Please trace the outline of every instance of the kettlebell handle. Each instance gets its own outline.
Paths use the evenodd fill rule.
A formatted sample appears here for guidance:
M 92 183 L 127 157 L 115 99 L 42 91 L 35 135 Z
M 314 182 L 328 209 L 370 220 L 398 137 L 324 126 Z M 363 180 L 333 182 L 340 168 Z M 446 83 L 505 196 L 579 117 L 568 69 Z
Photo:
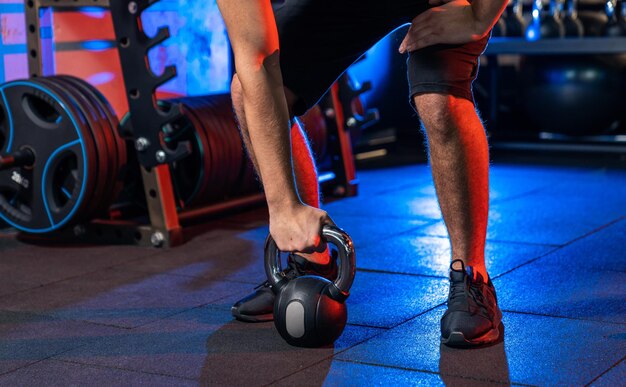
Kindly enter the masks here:
M 356 256 L 352 241 L 349 235 L 344 231 L 336 226 L 328 225 L 324 225 L 322 232 L 322 236 L 327 242 L 336 246 L 338 250 L 339 258 L 339 270 L 337 278 L 331 285 L 330 291 L 334 298 L 343 300 L 348 297 L 350 289 L 354 280 L 356 269 Z M 267 238 L 265 244 L 265 269 L 268 280 L 274 292 L 278 293 L 283 286 L 289 281 L 282 273 L 282 268 L 280 258 L 280 252 L 270 233 Z

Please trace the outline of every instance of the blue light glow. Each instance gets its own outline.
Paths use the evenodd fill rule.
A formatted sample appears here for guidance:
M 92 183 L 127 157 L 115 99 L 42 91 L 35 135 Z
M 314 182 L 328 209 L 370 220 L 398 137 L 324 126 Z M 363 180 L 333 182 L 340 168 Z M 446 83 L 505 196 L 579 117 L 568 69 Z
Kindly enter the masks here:
M 113 80 L 115 76 L 112 72 L 102 72 L 94 74 L 93 75 L 87 78 L 87 82 L 95 86 L 107 83 Z
M 82 48 L 89 51 L 102 51 L 114 48 L 116 43 L 108 41 L 93 40 L 91 41 L 86 41 L 81 43 Z
M 105 17 L 107 13 L 108 12 L 104 9 L 99 7 L 83 7 L 79 9 L 79 11 L 89 17 L 101 19 Z

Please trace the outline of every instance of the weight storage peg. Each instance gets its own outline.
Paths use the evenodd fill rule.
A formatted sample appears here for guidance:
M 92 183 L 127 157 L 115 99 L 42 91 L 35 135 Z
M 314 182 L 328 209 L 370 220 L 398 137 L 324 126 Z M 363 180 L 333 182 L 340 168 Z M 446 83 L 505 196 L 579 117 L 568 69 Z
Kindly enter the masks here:
M 339 274 L 334 282 L 322 277 L 313 275 L 307 275 L 290 279 L 286 278 L 282 272 L 280 261 L 280 253 L 275 242 L 269 234 L 265 244 L 265 268 L 269 283 L 276 296 L 274 304 L 274 323 L 281 336 L 291 345 L 305 347 L 318 347 L 333 343 L 343 332 L 347 319 L 347 309 L 345 302 L 349 295 L 349 291 L 354 280 L 356 269 L 356 256 L 351 238 L 342 230 L 334 226 L 326 225 L 322 231 L 322 236 L 327 242 L 336 246 L 338 250 L 339 261 Z

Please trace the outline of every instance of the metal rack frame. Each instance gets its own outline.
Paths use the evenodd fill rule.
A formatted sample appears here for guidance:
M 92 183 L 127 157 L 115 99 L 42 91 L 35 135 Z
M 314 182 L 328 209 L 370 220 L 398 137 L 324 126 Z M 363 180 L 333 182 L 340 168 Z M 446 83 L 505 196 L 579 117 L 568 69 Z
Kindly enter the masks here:
M 149 245 L 157 247 L 170 247 L 185 243 L 181 222 L 261 203 L 265 200 L 263 194 L 255 194 L 205 206 L 178 211 L 175 200 L 168 163 L 186 156 L 189 152 L 188 144 L 180 144 L 174 151 L 163 147 L 159 137 L 162 128 L 181 116 L 180 105 L 176 104 L 166 111 L 158 107 L 154 93 L 157 87 L 176 76 L 175 66 L 168 66 L 160 76 L 151 72 L 147 56 L 149 50 L 169 37 L 168 27 L 161 27 L 155 36 L 150 38 L 143 31 L 140 20 L 141 13 L 160 0 L 24 0 L 25 8 L 29 73 L 31 77 L 43 76 L 42 46 L 40 32 L 40 11 L 45 8 L 103 7 L 111 11 L 131 120 L 129 128 L 124 129 L 131 132 L 140 165 L 149 218 L 149 224 L 119 219 L 98 219 L 84 225 L 76 226 L 72 229 L 60 230 L 47 237 L 57 240 L 74 240 L 78 238 L 87 242 Z M 357 194 L 357 182 L 349 134 L 346 129 L 346 122 L 349 118 L 344 113 L 350 107 L 333 96 L 333 107 L 336 115 L 329 128 L 331 137 L 336 144 L 332 146 L 338 153 L 333 156 L 333 177 L 324 181 L 324 185 L 332 184 L 337 188 L 331 191 L 339 196 L 352 196 Z
M 516 38 L 497 37 L 491 39 L 483 55 L 488 58 L 487 70 L 490 78 L 489 101 L 489 121 L 491 126 L 498 128 L 498 93 L 499 66 L 498 57 L 502 55 L 584 55 L 603 54 L 612 55 L 626 54 L 626 37 L 600 37 L 545 39 L 533 41 L 528 41 L 522 38 Z M 615 153 L 626 153 L 626 140 L 624 135 L 606 136 L 608 135 L 575 137 L 562 134 L 543 133 L 537 140 L 547 140 L 552 142 L 537 143 L 517 142 L 497 144 L 493 147 L 505 149 L 531 149 L 577 151 L 600 151 Z

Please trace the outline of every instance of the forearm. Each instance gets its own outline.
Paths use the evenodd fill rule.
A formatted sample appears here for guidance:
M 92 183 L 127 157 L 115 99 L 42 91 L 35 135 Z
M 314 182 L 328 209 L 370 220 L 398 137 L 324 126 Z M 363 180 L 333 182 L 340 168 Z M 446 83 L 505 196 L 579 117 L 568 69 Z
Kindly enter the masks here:
M 235 58 L 235 63 L 243 97 L 246 125 L 259 173 L 264 184 L 266 196 L 270 210 L 284 208 L 299 202 L 293 174 L 290 140 L 289 116 L 282 83 L 282 78 L 279 65 L 278 38 L 270 0 L 257 1 L 241 0 L 218 0 L 217 2 L 227 27 Z
M 271 212 L 299 203 L 293 172 L 288 109 L 285 100 L 278 59 L 278 51 L 264 59 L 260 66 L 241 65 L 238 74 L 242 87 L 244 109 L 246 113 L 246 121 L 251 143 L 256 159 L 269 207 Z
M 506 7 L 508 0 L 474 0 L 471 4 L 475 18 L 484 28 L 487 31 L 491 30 Z

